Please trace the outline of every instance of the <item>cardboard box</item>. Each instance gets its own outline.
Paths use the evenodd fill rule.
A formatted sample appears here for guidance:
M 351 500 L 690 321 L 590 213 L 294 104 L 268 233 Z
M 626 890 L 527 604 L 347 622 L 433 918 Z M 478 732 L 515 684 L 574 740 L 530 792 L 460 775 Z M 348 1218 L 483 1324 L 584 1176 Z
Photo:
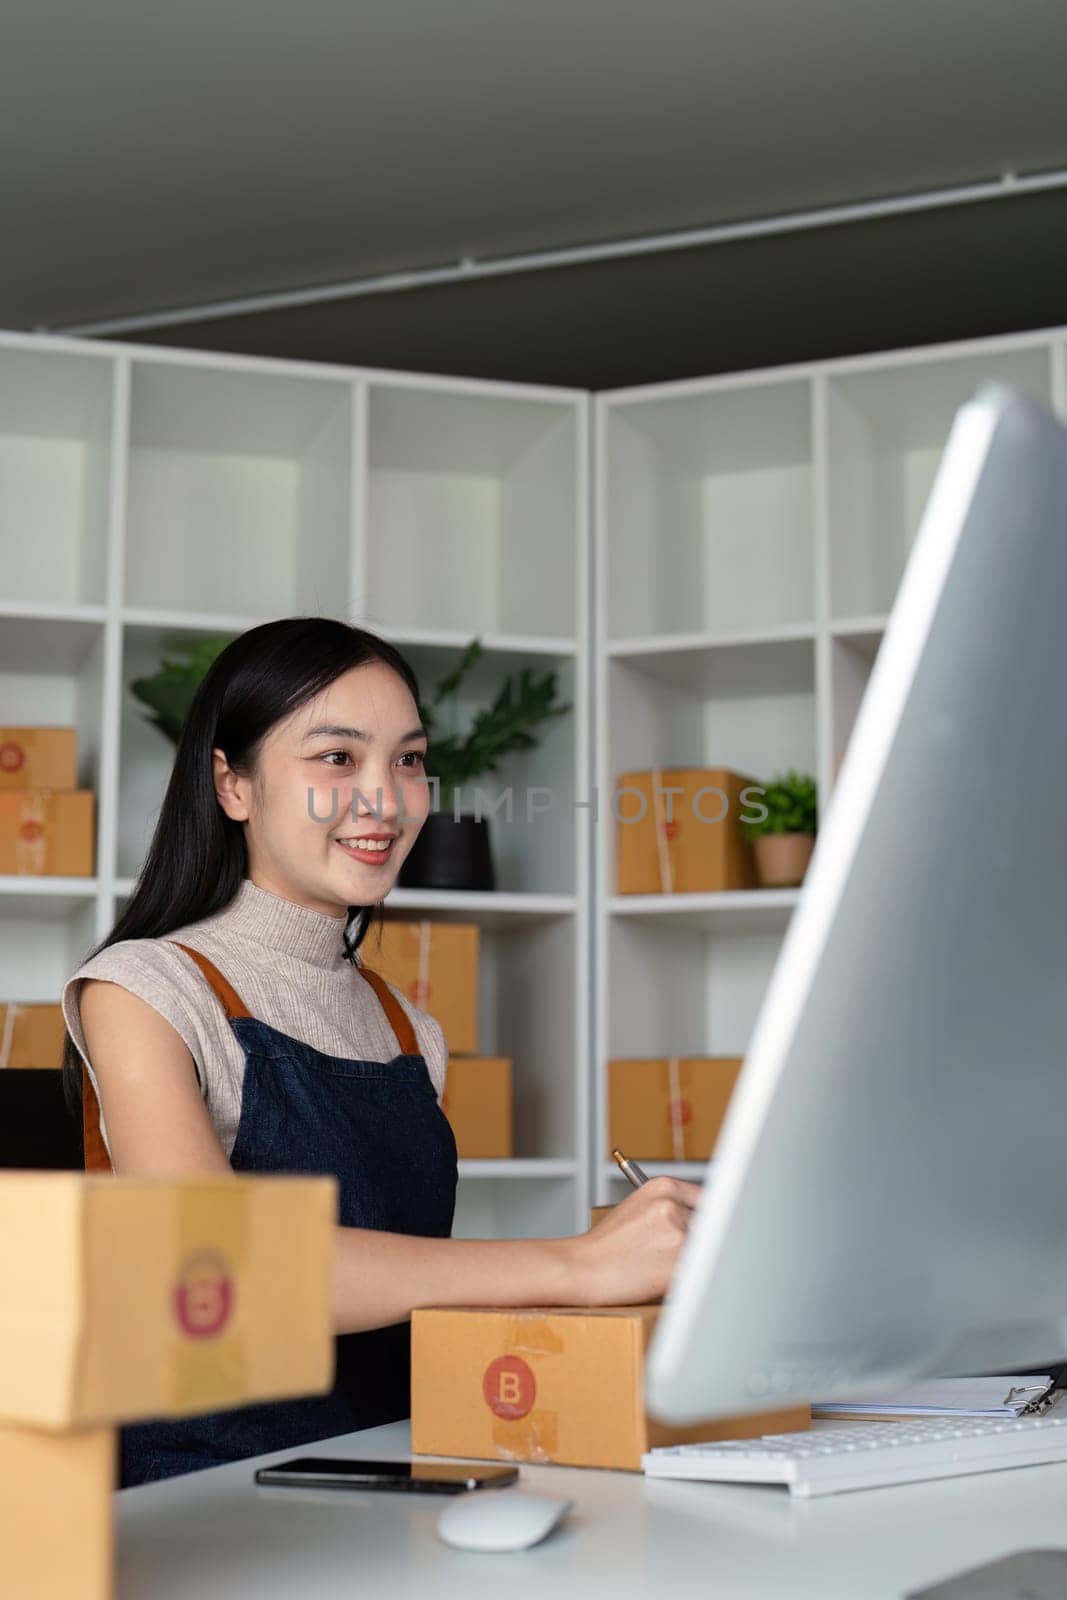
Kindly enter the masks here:
M 448 923 L 429 920 L 387 920 L 379 931 L 372 928 L 360 949 L 361 958 L 366 966 L 379 973 L 441 1025 L 449 1051 L 478 1054 L 478 983 L 479 927 L 475 924 Z
M 147 1180 L 53 1172 L 0 1171 L 0 1423 L 67 1429 L 224 1409 L 253 1401 L 326 1392 L 333 1382 L 332 1277 L 338 1184 L 333 1177 L 231 1176 Z
M 59 1434 L 28 1428 L 0 1428 L 0 1561 L 3 1575 L 2 1592 L 13 1600 L 55 1600 L 63 1595 L 82 1600 L 111 1600 L 115 1541 L 112 1492 L 118 1480 L 118 1442 L 115 1428 L 102 1427 Z
M 77 789 L 76 752 L 76 730 L 72 727 L 0 726 L 0 790 L 19 790 L 42 787 L 64 790 Z
M 94 868 L 94 792 L 87 790 L 28 789 L 0 791 L 0 874 L 92 876 Z
M 608 1062 L 608 1156 L 613 1148 L 620 1148 L 628 1158 L 664 1161 L 705 1161 L 711 1156 L 744 1058 L 740 1057 L 680 1057 L 664 1058 L 617 1059 Z
M 758 795 L 748 804 L 741 792 L 758 781 L 725 769 L 666 768 L 620 775 L 613 801 L 616 826 L 617 894 L 663 894 L 751 889 L 757 885 L 752 849 L 742 835 L 741 816 L 753 817 Z
M 66 1027 L 61 1006 L 57 1004 L 26 1004 L 11 1002 L 6 1004 L 0 1003 L 0 1068 L 14 1068 L 57 1069 L 61 1067 Z
M 659 1306 L 591 1309 L 417 1309 L 412 1316 L 412 1450 L 420 1454 L 639 1470 L 644 1451 L 665 1444 L 783 1432 L 810 1427 L 810 1405 L 795 1406 L 675 1428 L 647 1417 L 642 1396 L 645 1356 Z
M 453 1129 L 459 1158 L 510 1158 L 512 1154 L 512 1060 L 504 1057 L 450 1056 L 448 1060 L 442 1107 Z

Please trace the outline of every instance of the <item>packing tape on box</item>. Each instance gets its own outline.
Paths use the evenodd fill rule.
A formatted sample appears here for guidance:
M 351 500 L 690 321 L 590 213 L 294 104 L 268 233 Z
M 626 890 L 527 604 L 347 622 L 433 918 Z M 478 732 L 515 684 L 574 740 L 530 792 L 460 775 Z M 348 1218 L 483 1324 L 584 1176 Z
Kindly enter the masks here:
M 13 1047 L 14 1033 L 16 1018 L 25 1008 L 10 1001 L 6 1007 L 3 1029 L 0 1033 L 0 1070 L 8 1067 Z
M 565 1348 L 563 1340 L 542 1316 L 519 1316 L 509 1318 L 505 1326 L 504 1353 L 489 1364 L 482 1379 L 483 1398 L 493 1414 L 492 1441 L 499 1458 L 543 1462 L 555 1460 L 559 1449 L 558 1412 L 537 1406 L 537 1363 L 547 1356 L 563 1356 Z
M 19 810 L 19 824 L 16 836 L 16 872 L 20 874 L 43 874 L 47 866 L 46 804 L 53 794 L 51 789 L 28 790 L 22 795 Z
M 656 844 L 660 878 L 660 893 L 669 894 L 673 892 L 673 873 L 666 829 L 667 825 L 663 813 L 663 796 L 660 769 L 653 769 L 651 774 Z
M 679 1064 L 679 1058 L 672 1055 L 668 1059 L 668 1090 L 669 1112 L 672 1139 L 673 1159 L 678 1162 L 685 1161 L 685 1140 L 684 1121 Z
M 176 1334 L 166 1361 L 165 1378 L 170 1402 L 175 1411 L 205 1411 L 236 1404 L 246 1387 L 247 1365 L 239 1285 L 247 1279 L 250 1194 L 240 1182 L 224 1195 L 213 1185 L 176 1194 L 171 1291 L 171 1322 Z
M 415 1002 L 418 1006 L 428 1009 L 432 929 L 432 922 L 428 919 L 422 919 L 419 924 L 419 942 L 417 980 L 417 997 Z

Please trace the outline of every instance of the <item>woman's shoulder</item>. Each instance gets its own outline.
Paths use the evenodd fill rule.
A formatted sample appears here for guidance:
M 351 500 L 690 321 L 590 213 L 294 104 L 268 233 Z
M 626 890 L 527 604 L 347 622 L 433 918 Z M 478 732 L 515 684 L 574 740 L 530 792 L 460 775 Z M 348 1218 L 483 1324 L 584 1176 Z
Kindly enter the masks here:
M 116 941 L 85 960 L 68 979 L 68 983 L 93 978 L 121 981 L 125 978 L 141 975 L 145 977 L 178 978 L 191 964 L 173 940 L 166 938 L 139 938 Z

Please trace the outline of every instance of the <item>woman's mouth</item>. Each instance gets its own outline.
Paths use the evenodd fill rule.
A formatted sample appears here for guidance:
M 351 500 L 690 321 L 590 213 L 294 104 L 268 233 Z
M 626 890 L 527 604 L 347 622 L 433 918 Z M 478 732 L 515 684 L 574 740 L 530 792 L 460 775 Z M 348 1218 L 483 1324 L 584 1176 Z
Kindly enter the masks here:
M 349 858 L 374 866 L 381 866 L 391 859 L 397 836 L 389 835 L 356 837 L 334 840 Z

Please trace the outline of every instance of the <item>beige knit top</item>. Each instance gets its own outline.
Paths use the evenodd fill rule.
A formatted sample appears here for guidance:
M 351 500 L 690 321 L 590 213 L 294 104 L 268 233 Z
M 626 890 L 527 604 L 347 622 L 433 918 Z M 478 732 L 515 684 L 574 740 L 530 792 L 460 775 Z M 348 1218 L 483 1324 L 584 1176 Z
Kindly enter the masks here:
M 99 1103 L 99 1089 L 80 1023 L 79 995 L 84 978 L 112 980 L 141 997 L 173 1026 L 191 1051 L 205 1103 L 226 1155 L 232 1154 L 240 1116 L 245 1056 L 219 1001 L 193 959 L 169 940 L 180 940 L 207 956 L 227 979 L 253 1016 L 328 1055 L 388 1062 L 399 1052 L 396 1037 L 372 988 L 358 976 L 343 954 L 344 913 L 333 917 L 299 905 L 244 879 L 231 904 L 212 916 L 173 931 L 164 938 L 118 941 L 82 964 L 65 983 L 61 1003 L 66 1024 L 82 1058 Z M 410 1018 L 439 1098 L 444 1086 L 448 1050 L 440 1024 L 389 985 Z M 101 1108 L 101 1135 L 111 1155 Z

